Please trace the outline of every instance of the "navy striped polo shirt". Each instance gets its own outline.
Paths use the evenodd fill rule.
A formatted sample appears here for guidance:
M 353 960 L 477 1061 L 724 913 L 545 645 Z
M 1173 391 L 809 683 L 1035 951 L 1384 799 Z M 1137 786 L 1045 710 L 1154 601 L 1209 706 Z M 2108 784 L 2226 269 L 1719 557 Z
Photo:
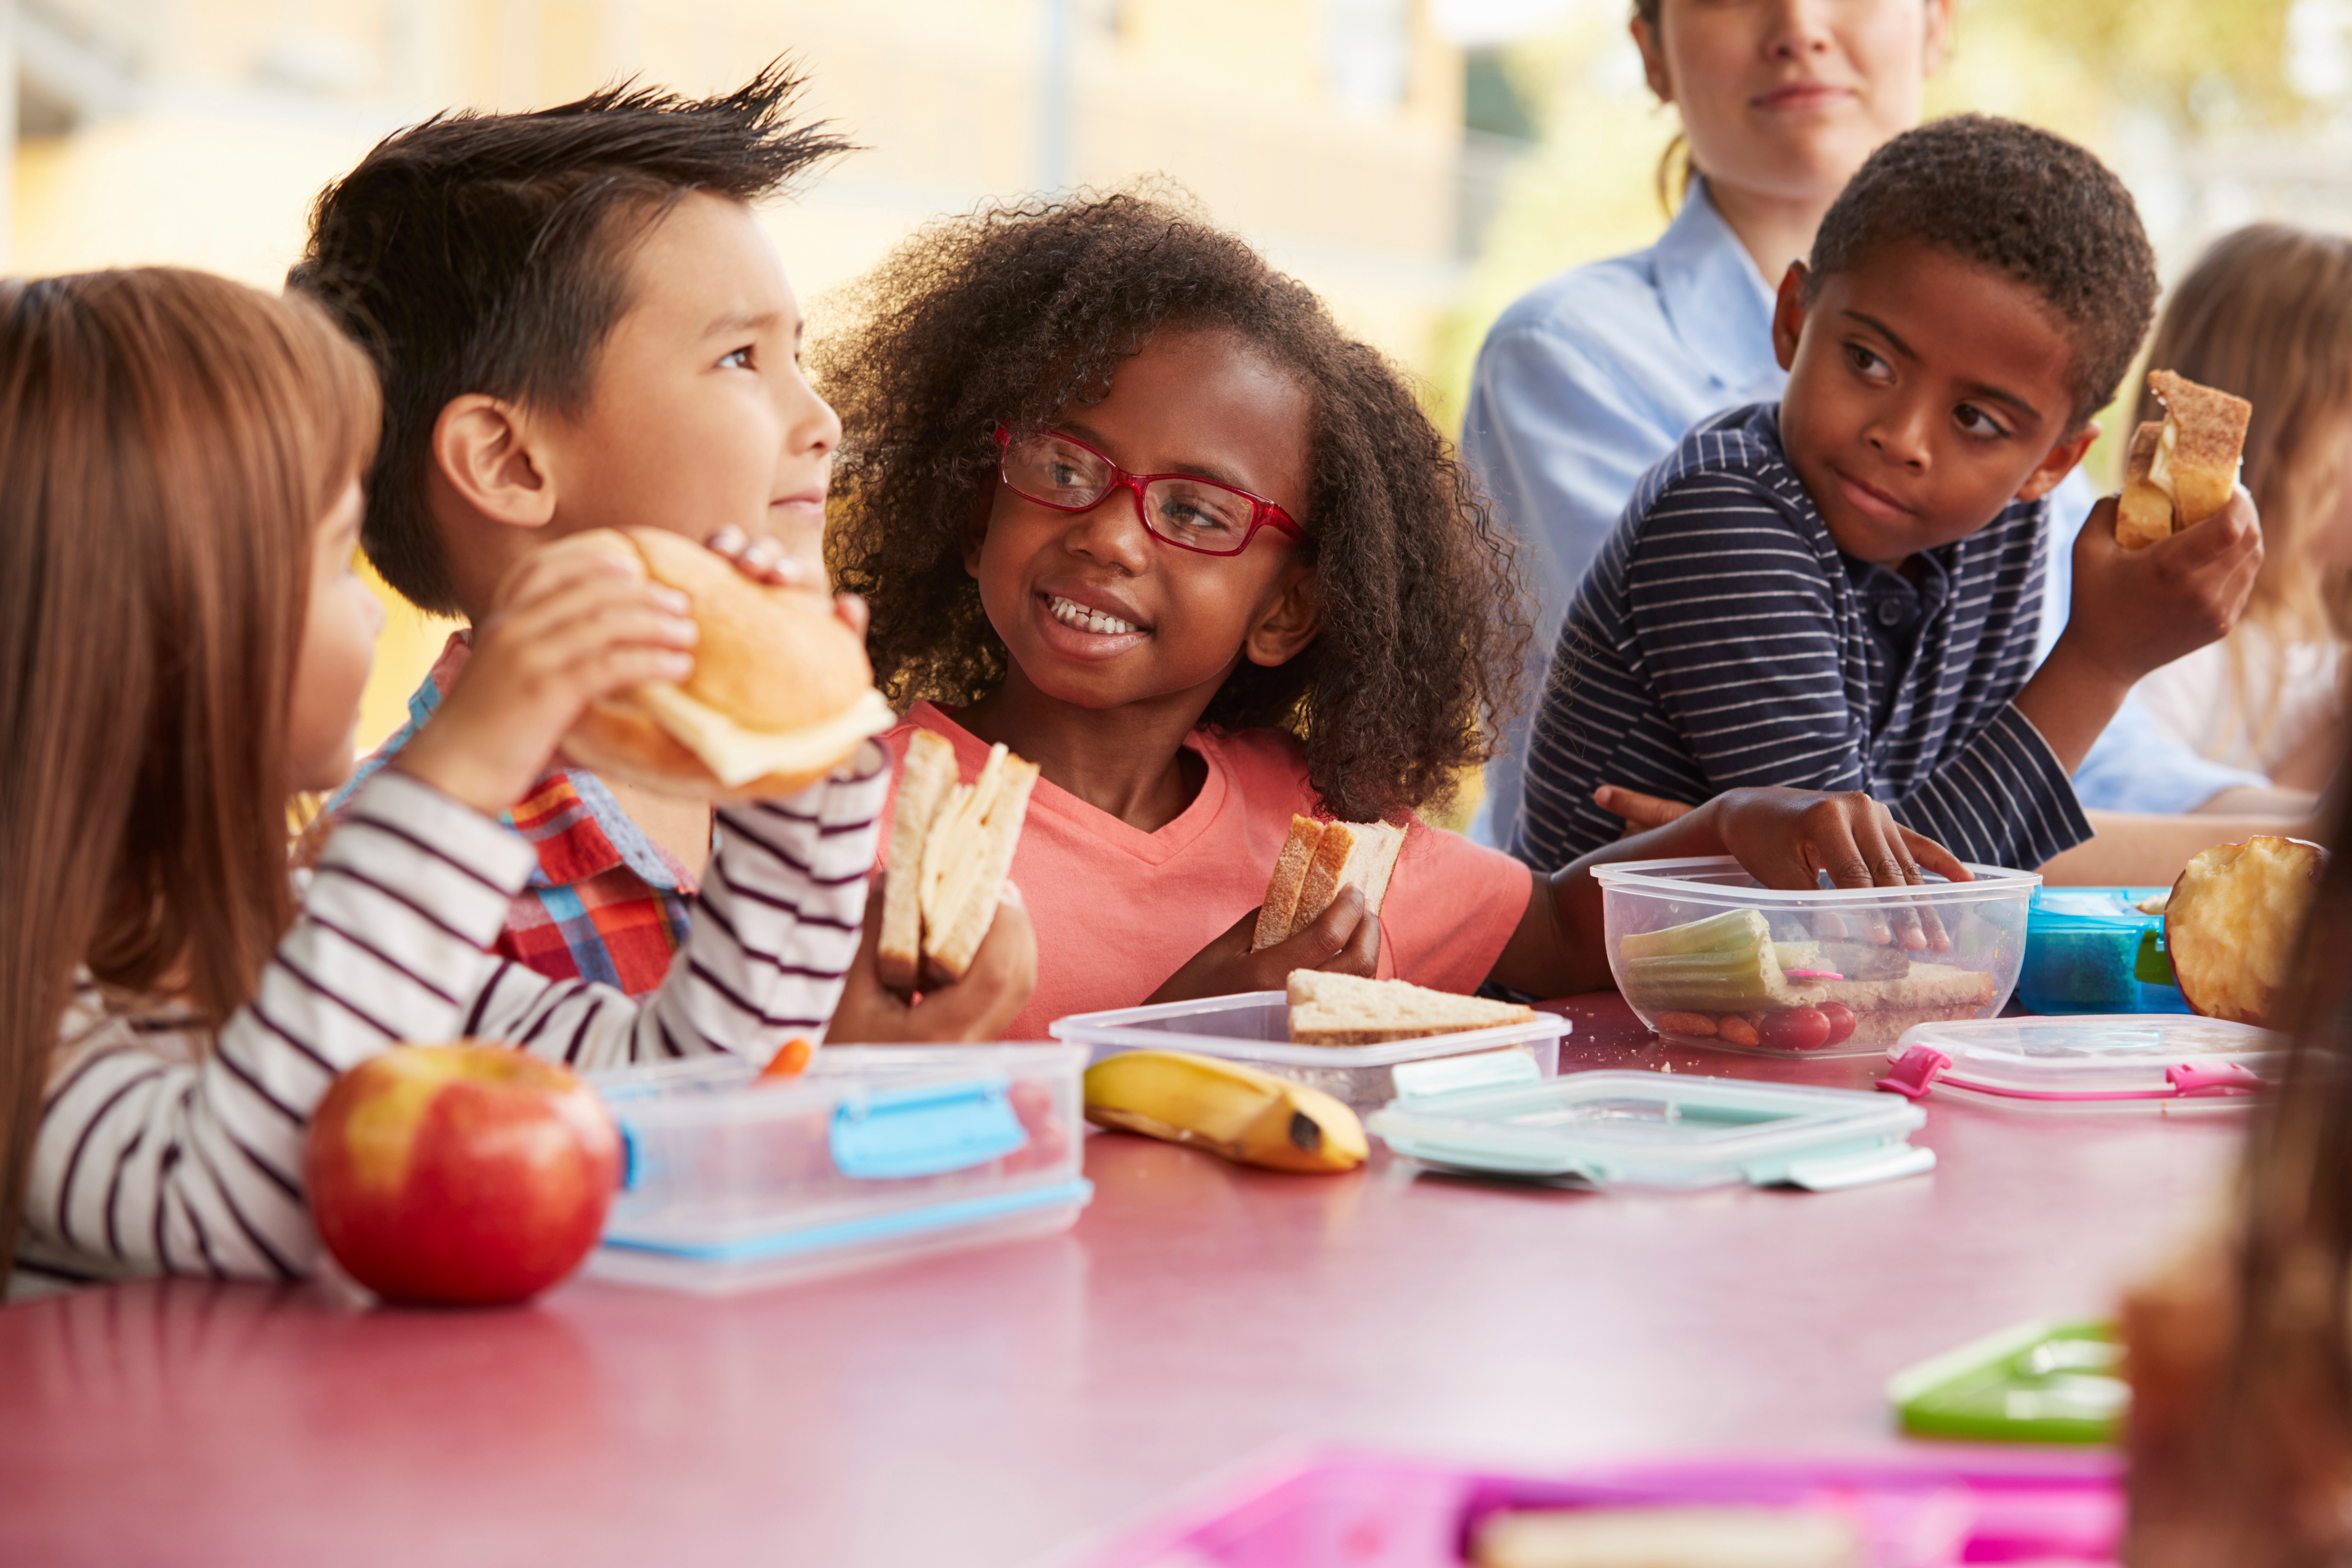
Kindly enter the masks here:
M 1591 801 L 1604 783 L 1694 805 L 1732 787 L 1771 785 L 1870 793 L 1901 822 L 1974 862 L 2031 868 L 2092 835 L 2063 766 L 2012 700 L 2033 668 L 2045 541 L 2041 502 L 2013 502 L 1977 533 L 1927 553 L 1914 604 L 1892 591 L 1902 580 L 1842 554 L 1780 445 L 1777 403 L 1727 410 L 1692 428 L 1674 453 L 1648 472 L 1576 593 L 1536 720 L 1513 852 L 1540 871 L 1560 866 L 1620 837 L 1624 823 Z

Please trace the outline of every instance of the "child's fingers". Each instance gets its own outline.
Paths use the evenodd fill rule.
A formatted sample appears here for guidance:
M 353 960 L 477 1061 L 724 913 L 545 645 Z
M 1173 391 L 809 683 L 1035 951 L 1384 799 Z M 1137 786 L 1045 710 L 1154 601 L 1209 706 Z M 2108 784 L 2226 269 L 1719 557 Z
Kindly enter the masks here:
M 1940 876 L 1950 881 L 1962 882 L 1973 880 L 1973 873 L 1948 848 L 1930 837 L 1898 825 L 1897 830 L 1915 863 L 1927 872 Z
M 1605 784 L 1595 790 L 1594 802 L 1601 809 L 1625 819 L 1629 832 L 1645 830 L 1666 825 L 1689 813 L 1693 807 L 1621 786 Z
M 1346 952 L 1366 914 L 1362 889 L 1351 884 L 1343 888 L 1323 913 L 1303 929 L 1268 950 L 1266 956 L 1278 956 L 1284 972 L 1297 968 L 1322 968 Z
M 625 579 L 592 578 L 575 582 L 533 603 L 517 605 L 504 614 L 494 630 L 499 643 L 538 650 L 558 663 L 587 647 L 613 641 L 634 641 L 677 648 L 691 648 L 699 637 L 696 622 L 675 608 L 666 591 Z
M 835 609 L 836 616 L 862 641 L 866 637 L 870 623 L 870 608 L 862 595 L 845 592 L 835 595 Z
M 646 583 L 644 574 L 603 547 L 566 541 L 530 552 L 511 569 L 495 595 L 494 608 L 507 612 L 583 581 L 604 578 L 637 584 L 673 597 L 682 613 L 688 602 L 675 591 Z

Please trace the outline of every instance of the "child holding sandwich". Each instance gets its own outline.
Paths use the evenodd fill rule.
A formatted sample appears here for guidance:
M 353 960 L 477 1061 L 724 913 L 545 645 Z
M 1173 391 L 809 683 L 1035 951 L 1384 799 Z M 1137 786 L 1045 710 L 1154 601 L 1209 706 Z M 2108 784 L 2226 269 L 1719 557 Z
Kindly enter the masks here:
M 1810 266 L 1793 265 L 1780 286 L 1773 336 L 1790 382 L 1781 401 L 1734 409 L 1702 423 L 1644 480 L 1575 598 L 1537 720 L 1514 851 L 1534 867 L 1559 866 L 1614 839 L 1622 824 L 1593 798 L 1601 784 L 1684 802 L 1761 784 L 1860 791 L 1887 804 L 1896 821 L 1980 862 L 2032 868 L 2091 836 L 2067 777 L 2139 677 L 2226 632 L 2244 603 L 2263 555 L 2253 507 L 2241 491 L 2219 515 L 2142 552 L 2117 544 L 2113 499 L 2101 502 L 2074 544 L 2072 617 L 2053 652 L 2034 670 L 2044 499 L 2081 458 L 2147 328 L 2158 292 L 2153 257 L 2128 193 L 2092 155 L 2057 137 L 2008 121 L 1961 115 L 1903 134 L 1874 152 L 1822 223 Z
M 845 147 L 841 140 L 789 115 L 799 82 L 772 68 L 733 93 L 703 100 L 618 88 L 531 114 L 440 116 L 388 138 L 320 196 L 291 287 L 323 303 L 373 357 L 385 389 L 383 440 L 368 479 L 364 550 L 387 581 L 420 607 L 486 624 L 494 586 L 531 549 L 591 529 L 644 527 L 725 542 L 756 571 L 816 548 L 839 423 L 801 375 L 799 302 L 749 205 Z M 509 824 L 533 849 L 537 870 L 511 908 L 499 951 L 551 977 L 593 979 L 643 996 L 670 972 L 712 851 L 713 815 L 708 800 L 607 771 L 552 765 L 515 805 Z M 871 942 L 851 961 L 811 948 L 790 962 L 845 989 L 829 1034 L 837 1039 L 994 1037 L 1025 993 L 1030 938 L 1016 903 L 964 981 L 911 1012 L 874 980 Z M 411 702 L 412 721 L 363 765 L 360 777 L 398 754 L 433 713 L 472 652 L 473 628 L 457 634 Z M 820 815 L 830 784 L 794 809 Z
M 1548 996 L 1610 984 L 1591 860 L 1730 851 L 1778 885 L 1809 884 L 1822 867 L 1860 884 L 1960 868 L 1864 796 L 1746 791 L 1549 876 L 1414 819 L 1483 755 L 1492 717 L 1509 709 L 1524 633 L 1509 552 L 1398 371 L 1342 333 L 1316 298 L 1238 241 L 1164 202 L 1120 195 L 992 211 L 932 226 L 866 282 L 863 324 L 824 345 L 816 365 L 848 428 L 829 548 L 839 583 L 868 597 L 877 679 L 917 726 L 949 740 L 968 780 L 996 742 L 1041 767 L 1013 867 L 1039 933 L 1039 989 L 1012 1026 L 1028 1037 L 1071 1012 L 1279 986 L 1293 968 L 1335 967 L 1465 992 L 1488 981 Z M 1353 888 L 1295 935 L 1252 952 L 1256 911 L 1296 814 L 1403 824 L 1406 837 L 1376 919 Z

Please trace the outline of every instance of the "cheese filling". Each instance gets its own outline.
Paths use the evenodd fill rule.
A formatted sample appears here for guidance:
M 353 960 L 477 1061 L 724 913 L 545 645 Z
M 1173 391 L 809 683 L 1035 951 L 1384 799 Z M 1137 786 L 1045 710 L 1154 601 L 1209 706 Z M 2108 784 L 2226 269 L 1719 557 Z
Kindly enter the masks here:
M 2179 429 L 2177 421 L 2167 412 L 2147 476 L 2147 482 L 2177 502 L 2170 466 L 2178 444 Z
M 664 730 L 696 754 L 726 788 L 733 789 L 772 773 L 800 773 L 827 767 L 856 748 L 856 742 L 891 728 L 898 719 L 878 692 L 870 689 L 845 712 L 817 724 L 782 733 L 749 730 L 669 684 L 647 684 L 631 693 Z

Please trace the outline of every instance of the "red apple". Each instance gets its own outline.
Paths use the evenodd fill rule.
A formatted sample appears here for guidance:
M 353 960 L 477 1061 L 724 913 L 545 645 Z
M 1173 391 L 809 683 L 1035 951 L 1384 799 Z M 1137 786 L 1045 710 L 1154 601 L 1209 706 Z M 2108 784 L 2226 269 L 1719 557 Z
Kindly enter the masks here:
M 2326 866 L 2326 850 L 2303 840 L 2260 835 L 2242 844 L 2214 846 L 2193 857 L 2174 886 L 2164 912 L 2166 946 L 2176 980 L 2190 1010 L 2204 1016 L 2264 1026 L 2289 979 L 2300 929 Z
M 497 1303 L 524 1300 L 569 1274 L 595 1242 L 622 1173 L 622 1143 L 616 1126 L 593 1090 L 562 1067 L 509 1047 L 464 1043 L 396 1047 L 342 1074 L 316 1109 L 307 1142 L 306 1177 L 313 1215 L 325 1246 L 353 1279 L 387 1299 L 450 1303 Z

